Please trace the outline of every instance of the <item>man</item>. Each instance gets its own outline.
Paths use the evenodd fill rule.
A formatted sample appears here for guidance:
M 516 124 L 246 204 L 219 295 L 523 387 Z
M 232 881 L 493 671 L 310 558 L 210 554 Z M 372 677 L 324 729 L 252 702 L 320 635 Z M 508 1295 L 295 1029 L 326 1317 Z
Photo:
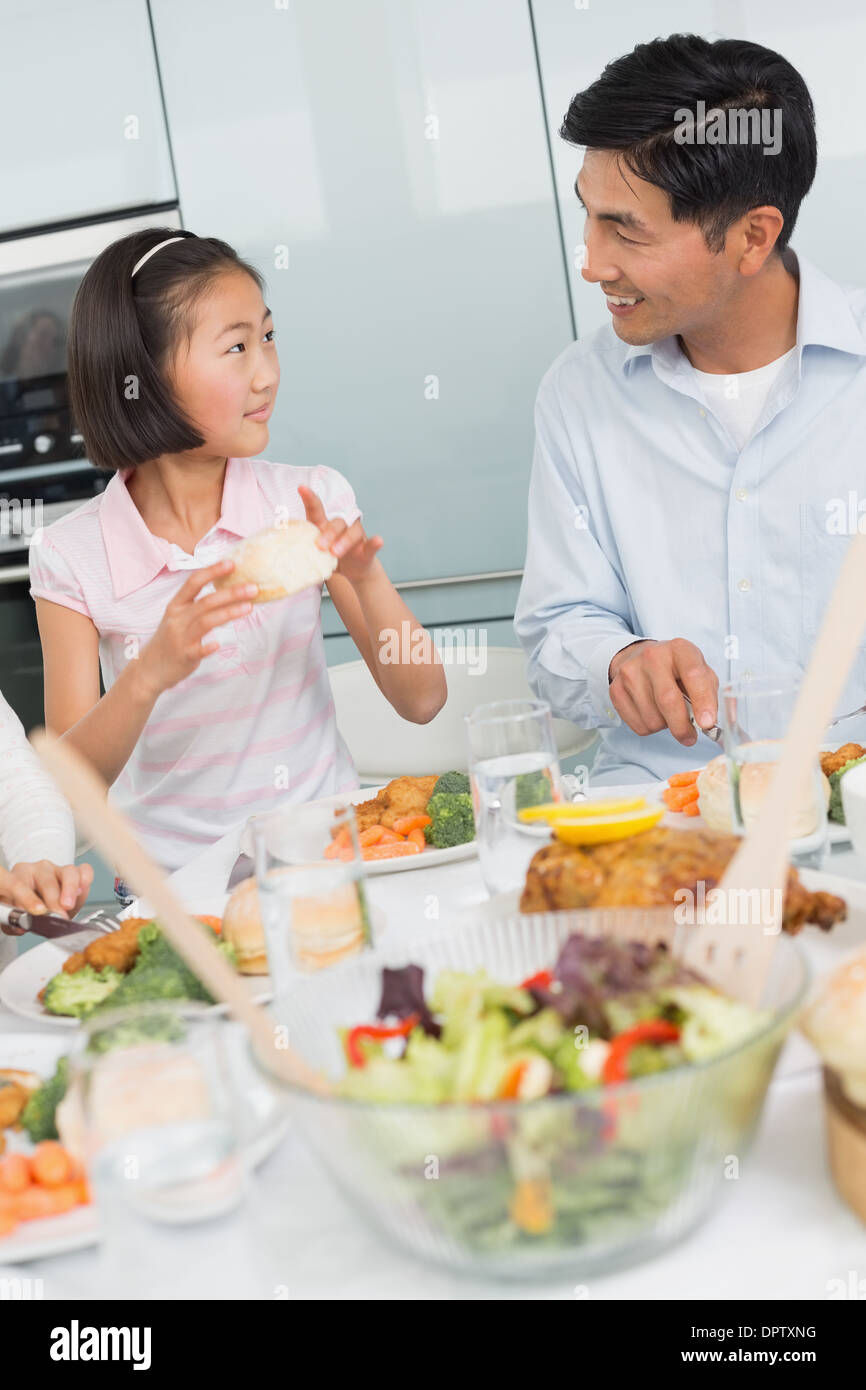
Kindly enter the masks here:
M 754 43 L 680 35 L 643 45 L 609 65 L 571 104 L 560 134 L 586 150 L 575 188 L 586 213 L 584 278 L 606 294 L 612 323 L 565 350 L 541 383 L 536 408 L 537 441 L 530 490 L 528 552 L 514 626 L 529 656 L 530 681 L 558 715 L 604 731 L 593 775 L 601 782 L 650 780 L 707 760 L 714 748 L 690 723 L 688 703 L 703 729 L 718 721 L 718 683 L 754 675 L 802 675 L 850 536 L 858 527 L 866 404 L 866 294 L 842 288 L 787 248 L 799 207 L 815 176 L 816 146 L 813 104 L 801 76 L 781 56 Z M 846 688 L 840 714 L 866 701 L 866 661 L 861 653 Z

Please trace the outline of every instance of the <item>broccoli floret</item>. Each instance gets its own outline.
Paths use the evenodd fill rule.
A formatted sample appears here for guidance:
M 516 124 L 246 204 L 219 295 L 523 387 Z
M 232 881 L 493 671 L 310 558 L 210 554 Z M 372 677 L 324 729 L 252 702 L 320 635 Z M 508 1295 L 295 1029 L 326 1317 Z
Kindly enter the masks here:
M 95 1033 L 90 1042 L 88 1050 L 94 1053 L 103 1053 L 118 1047 L 130 1047 L 147 1042 L 170 1042 L 182 1040 L 187 1032 L 182 1020 L 173 1013 L 162 1013 L 156 1012 L 145 1017 L 120 1021 L 114 1026 L 110 1025 Z
M 183 999 L 213 1003 L 212 996 L 155 924 L 147 924 L 139 933 L 139 951 L 134 965 L 100 1012 L 133 1004 L 166 999 Z M 236 950 L 231 944 L 218 940 L 218 949 L 232 966 L 236 966 Z
M 169 965 L 155 964 L 134 967 L 125 977 L 112 996 L 99 1008 L 98 1013 L 104 1013 L 130 1005 L 167 999 L 198 999 L 207 998 L 195 976 L 185 970 L 179 970 Z M 198 990 L 194 995 L 191 991 L 191 980 Z
M 865 756 L 850 761 L 829 776 L 830 788 L 830 797 L 828 809 L 828 816 L 830 820 L 845 825 L 845 819 L 841 791 L 841 779 L 851 768 L 866 760 Z
M 450 794 L 469 793 L 470 789 L 469 779 L 466 773 L 458 771 L 449 771 L 439 777 L 434 786 L 431 796 L 444 793 Z
M 549 803 L 553 798 L 550 774 L 546 771 L 517 774 L 515 781 L 515 806 L 518 811 L 525 808 Z
M 434 794 L 428 803 L 427 812 L 432 818 L 424 833 L 428 843 L 437 848 L 446 848 L 472 841 L 475 835 L 475 830 L 472 801 L 471 796 L 467 792 Z
M 68 1083 L 68 1058 L 60 1057 L 53 1076 L 34 1091 L 28 1099 L 22 1112 L 20 1122 L 32 1142 L 38 1143 L 44 1140 L 58 1138 L 55 1118 L 57 1107 L 65 1095 Z
M 54 1014 L 84 1018 L 117 990 L 123 977 L 110 965 L 98 971 L 88 964 L 79 970 L 73 973 L 61 971 L 48 982 L 43 995 L 43 1004 L 46 1010 Z

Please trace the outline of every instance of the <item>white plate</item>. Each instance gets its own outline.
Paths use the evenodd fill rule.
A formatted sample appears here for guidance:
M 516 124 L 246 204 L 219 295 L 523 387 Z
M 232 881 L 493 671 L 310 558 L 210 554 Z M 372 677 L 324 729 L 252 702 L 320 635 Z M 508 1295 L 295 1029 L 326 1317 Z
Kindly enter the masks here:
M 604 800 L 623 799 L 642 796 L 648 800 L 661 801 L 663 791 L 667 785 L 667 781 L 654 781 L 645 783 L 590 787 L 588 794 L 589 800 Z M 680 828 L 700 828 L 702 824 L 702 817 L 687 817 L 678 812 L 667 810 L 662 823 L 669 826 Z M 850 833 L 846 825 L 828 820 L 828 842 L 831 846 L 850 843 Z M 800 848 L 807 851 L 810 847 L 804 843 Z M 827 745 L 828 750 L 837 745 Z M 699 770 L 705 765 L 699 765 Z
M 426 848 L 419 854 L 387 860 L 366 861 L 365 874 L 369 876 L 432 868 L 473 857 L 477 854 L 477 842 L 473 840 L 463 844 L 444 849 Z M 367 787 L 306 803 L 306 807 L 327 808 L 346 802 L 356 805 L 375 797 L 387 784 L 381 786 Z M 240 853 L 253 857 L 252 831 L 249 823 L 245 828 L 240 841 Z
M 96 1244 L 100 1238 L 99 1216 L 92 1202 L 59 1216 L 22 1222 L 10 1236 L 0 1237 L 0 1266 L 66 1253 Z M 250 1167 L 258 1166 L 271 1154 L 286 1132 L 287 1122 L 279 1104 L 265 1081 L 259 1075 L 243 1047 L 233 1053 L 234 1065 L 241 1069 L 234 1072 L 234 1084 L 242 1088 L 256 1126 L 256 1132 L 246 1151 Z M 69 1049 L 69 1039 L 61 1035 L 34 1033 L 0 1033 L 0 1068 L 13 1068 L 31 1071 L 46 1079 L 52 1075 L 59 1059 Z M 32 1145 L 24 1133 L 6 1129 L 7 1152 L 32 1152 Z
M 38 998 L 39 993 L 47 982 L 62 969 L 68 954 L 53 942 L 47 941 L 18 955 L 0 975 L 0 1003 L 17 1015 L 41 1023 L 71 1030 L 79 1026 L 79 1019 L 52 1014 L 44 1010 Z M 254 1003 L 268 1003 L 272 996 L 269 976 L 246 976 L 240 976 Z M 222 916 L 228 895 L 199 900 L 189 906 L 190 913 L 197 914 Z M 136 902 L 120 914 L 121 918 L 143 915 Z M 224 1007 L 215 1005 L 215 1010 Z

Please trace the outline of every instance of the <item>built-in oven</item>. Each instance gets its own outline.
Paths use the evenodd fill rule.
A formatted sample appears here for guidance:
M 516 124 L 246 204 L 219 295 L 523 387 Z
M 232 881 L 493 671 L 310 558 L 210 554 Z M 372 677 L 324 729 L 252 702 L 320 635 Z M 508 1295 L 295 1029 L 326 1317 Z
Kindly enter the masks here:
M 149 226 L 181 226 L 176 204 L 131 216 L 83 223 L 29 235 L 0 238 L 0 689 L 28 729 L 42 720 L 42 664 L 33 602 L 29 595 L 27 551 L 34 532 L 103 490 L 109 478 L 90 465 L 69 408 L 66 361 L 69 316 L 78 284 L 95 257 L 113 240 Z

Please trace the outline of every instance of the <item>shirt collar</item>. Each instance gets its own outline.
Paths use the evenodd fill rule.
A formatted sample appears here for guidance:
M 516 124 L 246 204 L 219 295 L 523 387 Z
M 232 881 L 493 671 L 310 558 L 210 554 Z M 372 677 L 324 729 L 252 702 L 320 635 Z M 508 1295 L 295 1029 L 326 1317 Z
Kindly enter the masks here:
M 783 255 L 786 268 L 799 274 L 798 318 L 796 347 L 801 350 L 808 345 L 818 345 L 866 357 L 866 337 L 856 320 L 843 287 L 831 279 L 805 258 L 788 249 Z M 630 346 L 621 362 L 624 371 L 633 360 L 648 356 L 669 375 L 673 375 L 688 362 L 675 335 L 650 344 Z
M 100 522 L 115 598 L 122 599 L 154 579 L 172 560 L 173 548 L 169 542 L 150 533 L 125 484 L 132 470 L 120 470 L 110 480 L 103 494 L 100 506 Z M 251 534 L 268 525 L 267 508 L 250 459 L 228 458 L 225 473 L 220 517 L 216 528 L 240 538 Z

